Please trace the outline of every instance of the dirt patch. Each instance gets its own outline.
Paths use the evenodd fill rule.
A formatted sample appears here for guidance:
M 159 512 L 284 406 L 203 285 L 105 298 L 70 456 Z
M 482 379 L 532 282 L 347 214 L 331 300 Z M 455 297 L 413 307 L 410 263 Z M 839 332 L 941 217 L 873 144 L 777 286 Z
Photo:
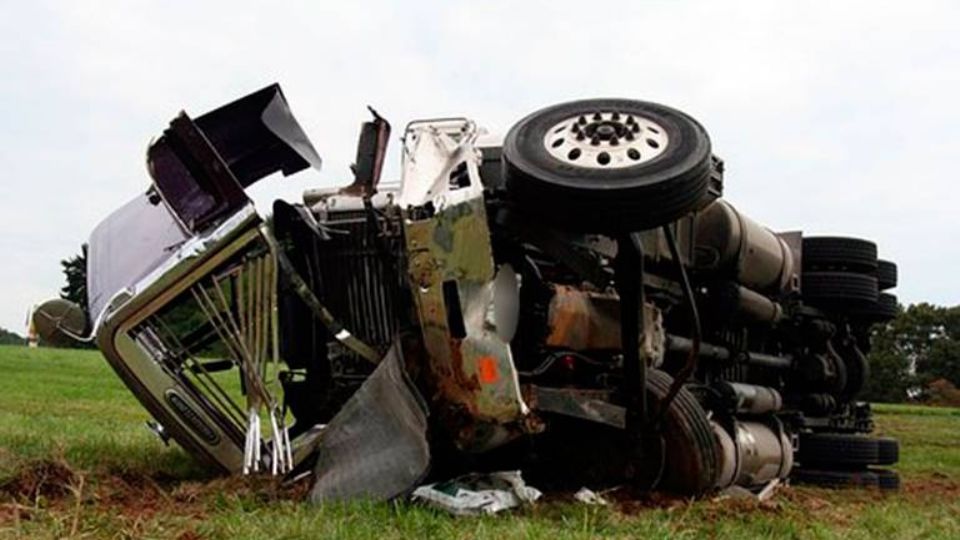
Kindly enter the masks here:
M 49 459 L 24 464 L 18 467 L 16 474 L 0 484 L 0 523 L 13 523 L 32 520 L 40 508 L 58 515 L 108 514 L 133 532 L 154 518 L 171 516 L 186 518 L 189 523 L 199 523 L 207 518 L 213 501 L 225 497 L 229 500 L 251 502 L 257 505 L 289 500 L 302 500 L 306 498 L 308 482 L 287 485 L 272 477 L 228 477 L 202 481 L 184 481 L 164 475 L 150 475 L 132 471 L 104 470 L 79 472 L 62 459 Z M 201 536 L 190 526 L 180 536 L 186 539 L 195 539 Z
M 911 498 L 924 499 L 953 500 L 960 496 L 960 482 L 946 475 L 938 473 L 935 473 L 926 478 L 920 479 L 911 479 L 904 482 L 901 489 L 904 494 Z
M 306 486 L 297 484 L 288 487 L 273 477 L 227 477 L 204 481 L 177 481 L 165 478 L 157 478 L 137 473 L 123 472 L 96 477 L 96 487 L 92 496 L 98 508 L 133 518 L 148 518 L 159 513 L 204 520 L 211 500 L 215 497 L 226 496 L 232 499 L 246 499 L 262 504 L 285 500 L 302 500 L 306 495 Z
M 112 512 L 126 516 L 148 518 L 159 512 L 190 513 L 192 509 L 187 504 L 178 509 L 175 501 L 168 492 L 168 488 L 164 487 L 154 479 L 146 475 L 133 473 L 123 473 L 102 476 L 96 479 L 96 485 L 92 497 L 99 507 L 109 507 Z
M 613 502 L 614 507 L 621 513 L 627 515 L 637 514 L 652 509 L 668 509 L 682 507 L 690 503 L 690 499 L 659 492 L 646 492 L 625 488 L 615 490 L 605 494 L 604 497 Z
M 0 493 L 6 498 L 11 498 L 17 501 L 37 501 L 42 498 L 48 501 L 57 501 L 70 495 L 79 483 L 81 476 L 62 460 L 43 460 L 29 463 L 22 467 L 15 476 L 0 484 Z

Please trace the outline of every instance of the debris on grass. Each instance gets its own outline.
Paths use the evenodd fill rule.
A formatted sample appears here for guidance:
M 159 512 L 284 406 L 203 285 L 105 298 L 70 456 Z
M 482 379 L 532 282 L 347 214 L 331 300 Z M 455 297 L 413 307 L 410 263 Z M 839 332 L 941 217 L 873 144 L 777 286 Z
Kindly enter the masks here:
M 542 495 L 540 491 L 525 484 L 519 471 L 504 471 L 485 474 L 473 473 L 442 482 L 420 486 L 412 493 L 412 499 L 444 510 L 458 516 L 471 515 L 492 514 L 505 510 L 536 502 Z
M 581 503 L 589 505 L 606 506 L 610 503 L 601 495 L 586 487 L 581 487 L 573 496 L 574 500 Z

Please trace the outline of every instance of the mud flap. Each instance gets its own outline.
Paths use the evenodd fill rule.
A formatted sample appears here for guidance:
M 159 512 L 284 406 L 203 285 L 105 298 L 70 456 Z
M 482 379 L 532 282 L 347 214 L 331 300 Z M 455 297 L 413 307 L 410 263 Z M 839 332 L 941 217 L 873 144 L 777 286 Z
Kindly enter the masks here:
M 430 452 L 426 436 L 428 411 L 425 401 L 407 375 L 399 345 L 395 343 L 377 368 L 332 420 L 325 430 L 318 443 L 319 456 L 315 468 L 315 482 L 311 492 L 311 499 L 313 503 L 361 498 L 376 500 L 388 500 L 407 493 L 417 486 L 426 475 L 430 462 Z

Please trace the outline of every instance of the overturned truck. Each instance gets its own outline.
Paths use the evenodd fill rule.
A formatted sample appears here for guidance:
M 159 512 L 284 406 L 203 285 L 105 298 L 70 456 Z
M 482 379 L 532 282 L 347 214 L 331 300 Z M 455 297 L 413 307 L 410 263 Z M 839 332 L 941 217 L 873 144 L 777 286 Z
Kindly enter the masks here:
M 871 327 L 895 315 L 896 265 L 877 258 L 877 246 L 869 240 L 771 232 L 722 199 L 725 163 L 713 154 L 707 131 L 692 117 L 663 105 L 626 99 L 584 100 L 547 107 L 519 120 L 502 140 L 492 139 L 469 118 L 412 121 L 401 136 L 402 174 L 398 184 L 378 181 L 391 128 L 379 115 L 363 124 L 352 180 L 345 188 L 306 191 L 300 204 L 276 201 L 269 224 L 257 215 L 243 188 L 277 171 L 286 175 L 321 165 L 317 153 L 291 114 L 279 86 L 272 86 L 194 119 L 182 112 L 148 148 L 149 188 L 99 225 L 90 238 L 87 314 L 59 304 L 38 311 L 38 326 L 91 335 L 119 376 L 153 416 L 152 429 L 221 471 L 312 475 L 314 500 L 400 496 L 431 475 L 504 466 L 521 469 L 538 482 L 577 485 L 624 484 L 696 496 L 734 486 L 755 490 L 785 478 L 819 484 L 896 487 L 897 441 L 873 436 L 870 405 L 857 400 L 867 378 Z

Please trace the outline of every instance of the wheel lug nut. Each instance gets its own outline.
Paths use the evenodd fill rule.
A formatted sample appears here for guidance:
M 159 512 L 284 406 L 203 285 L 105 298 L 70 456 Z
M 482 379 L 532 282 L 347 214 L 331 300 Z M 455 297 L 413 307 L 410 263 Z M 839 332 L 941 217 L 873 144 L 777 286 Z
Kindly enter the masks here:
M 625 138 L 629 141 L 633 141 L 635 137 L 632 131 L 627 131 L 625 134 Z
M 600 144 L 600 139 L 598 136 L 594 136 L 591 140 L 591 145 L 596 146 Z
M 618 137 L 614 135 L 609 141 L 611 146 L 615 146 L 619 145 L 619 139 Z
M 619 112 L 613 112 L 611 118 L 612 120 L 616 120 L 615 121 L 620 119 L 620 115 Z
M 634 124 L 631 129 L 635 133 L 640 131 L 640 127 L 639 124 Z
M 626 124 L 628 125 L 632 125 L 636 122 L 635 121 L 632 115 L 628 115 L 626 119 Z
M 578 123 L 573 123 L 572 128 L 571 126 L 571 131 L 575 132 L 576 133 L 581 131 L 580 127 Z
M 576 139 L 579 141 L 581 141 L 585 139 L 585 135 L 582 131 L 578 131 L 576 135 Z
M 593 120 L 597 121 L 601 121 L 602 120 L 602 116 L 600 112 L 596 112 L 593 116 Z
M 587 122 L 587 118 L 586 120 L 585 116 L 581 115 L 578 119 L 578 124 L 585 125 Z

